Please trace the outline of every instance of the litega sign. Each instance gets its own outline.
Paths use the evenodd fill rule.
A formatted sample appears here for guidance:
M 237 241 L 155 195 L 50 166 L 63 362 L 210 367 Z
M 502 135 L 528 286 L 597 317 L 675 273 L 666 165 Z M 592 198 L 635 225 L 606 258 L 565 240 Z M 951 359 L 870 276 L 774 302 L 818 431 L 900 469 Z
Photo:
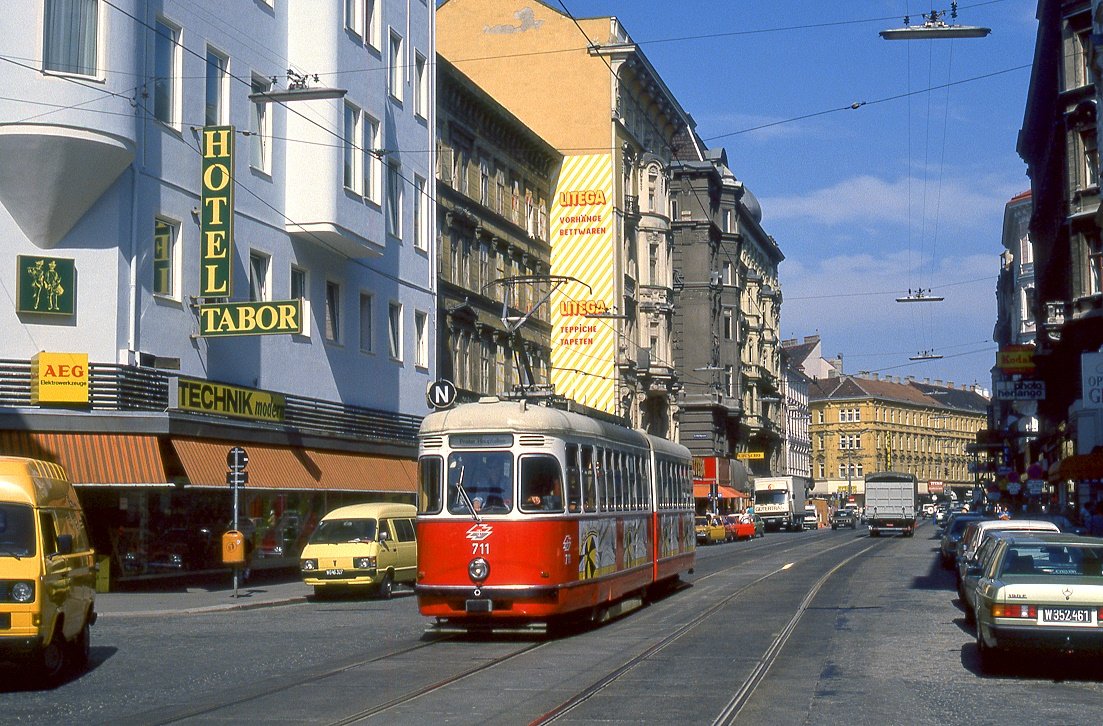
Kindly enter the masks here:
M 281 394 L 273 392 L 214 383 L 202 380 L 179 377 L 176 386 L 169 386 L 169 408 L 178 410 L 275 422 L 283 421 L 286 407 L 285 397 Z
M 75 311 L 75 264 L 73 259 L 47 257 L 25 256 L 19 255 L 17 259 L 17 298 L 16 309 L 18 313 L 36 313 L 56 315 L 73 315 Z
M 203 128 L 203 143 L 201 227 L 201 263 L 200 298 L 227 297 L 232 293 L 231 282 L 234 208 L 233 203 L 234 133 L 232 125 Z
M 38 405 L 44 403 L 88 403 L 89 395 L 88 355 L 84 353 L 59 353 L 42 351 L 31 358 L 31 405 Z

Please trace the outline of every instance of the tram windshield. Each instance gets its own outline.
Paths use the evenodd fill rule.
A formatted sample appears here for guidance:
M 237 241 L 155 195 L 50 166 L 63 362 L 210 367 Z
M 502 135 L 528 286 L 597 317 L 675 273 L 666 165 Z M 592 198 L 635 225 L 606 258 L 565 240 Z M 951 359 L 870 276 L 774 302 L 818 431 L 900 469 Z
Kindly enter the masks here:
M 447 491 L 448 511 L 453 514 L 493 514 L 510 512 L 513 508 L 513 455 L 509 452 L 481 452 L 469 451 L 453 452 L 448 458 Z

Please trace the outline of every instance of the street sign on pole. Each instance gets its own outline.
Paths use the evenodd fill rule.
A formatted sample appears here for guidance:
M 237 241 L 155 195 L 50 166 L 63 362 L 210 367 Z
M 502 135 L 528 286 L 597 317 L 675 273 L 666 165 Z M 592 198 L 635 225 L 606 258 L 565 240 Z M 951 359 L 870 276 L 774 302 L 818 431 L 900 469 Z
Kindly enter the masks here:
M 231 486 L 233 494 L 233 531 L 238 532 L 239 512 L 239 488 L 248 483 L 248 474 L 245 470 L 249 460 L 246 450 L 240 446 L 235 446 L 228 451 L 227 460 L 228 471 L 226 477 L 227 484 Z M 235 565 L 233 577 L 234 597 L 238 598 L 238 577 L 239 567 Z
M 230 449 L 227 455 L 227 466 L 232 470 L 242 470 L 248 465 L 248 456 L 246 450 L 240 446 L 235 446 Z

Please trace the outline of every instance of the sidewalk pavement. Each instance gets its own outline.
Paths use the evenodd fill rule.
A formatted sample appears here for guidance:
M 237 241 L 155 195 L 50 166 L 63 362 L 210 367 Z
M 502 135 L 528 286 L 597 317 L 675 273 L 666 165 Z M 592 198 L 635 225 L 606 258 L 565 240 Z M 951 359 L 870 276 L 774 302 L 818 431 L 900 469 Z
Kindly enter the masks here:
M 193 614 L 259 608 L 304 602 L 313 590 L 299 579 L 280 578 L 239 582 L 236 598 L 231 574 L 227 573 L 224 579 L 194 583 L 173 584 L 157 589 L 150 585 L 147 589 L 101 593 L 96 595 L 95 610 L 102 618 L 142 617 L 163 616 L 169 614 Z

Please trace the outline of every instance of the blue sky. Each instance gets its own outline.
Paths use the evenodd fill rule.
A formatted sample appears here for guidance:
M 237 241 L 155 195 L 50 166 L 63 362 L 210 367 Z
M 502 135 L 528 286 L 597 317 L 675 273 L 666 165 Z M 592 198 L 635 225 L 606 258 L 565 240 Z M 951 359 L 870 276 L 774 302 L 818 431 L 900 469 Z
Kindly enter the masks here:
M 867 371 L 990 387 L 996 349 L 992 337 L 1004 204 L 1029 186 L 1025 165 L 1015 151 L 1030 75 L 1036 29 L 1036 0 L 960 0 L 958 24 L 991 27 L 987 39 L 885 42 L 877 31 L 902 26 L 905 13 L 918 25 L 933 3 L 914 0 L 678 0 L 563 0 L 575 17 L 617 15 L 692 118 L 709 146 L 725 146 L 733 171 L 762 202 L 764 229 L 777 240 L 787 258 L 781 265 L 783 338 L 820 334 L 825 357 L 843 356 L 846 373 Z M 895 303 L 896 297 L 921 288 L 946 298 L 942 303 Z M 910 361 L 922 351 L 944 356 L 939 360 Z M 935 0 L 934 9 L 949 9 L 949 0 Z

